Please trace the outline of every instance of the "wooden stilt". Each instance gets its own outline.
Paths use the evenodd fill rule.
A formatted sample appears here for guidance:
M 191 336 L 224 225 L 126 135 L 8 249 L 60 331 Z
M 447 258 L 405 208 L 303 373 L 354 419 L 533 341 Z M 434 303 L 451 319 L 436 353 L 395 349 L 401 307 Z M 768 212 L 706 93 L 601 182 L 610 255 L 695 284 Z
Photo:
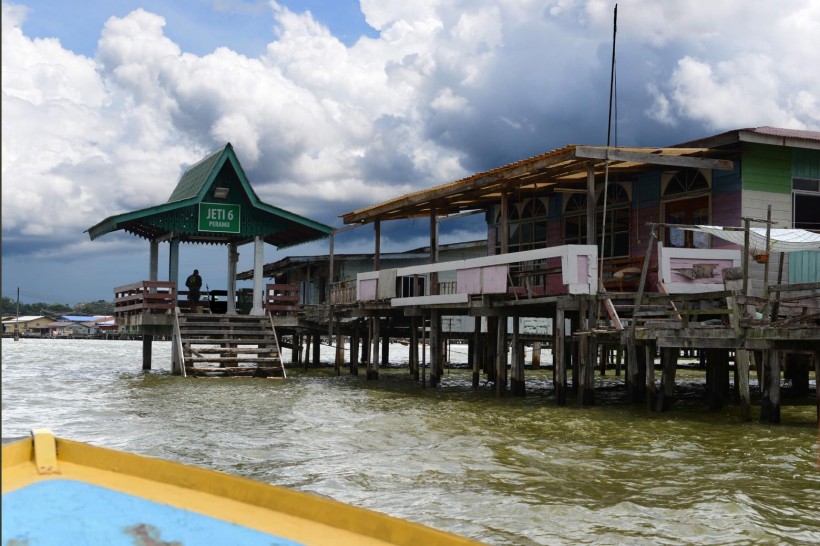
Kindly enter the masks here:
M 564 334 L 565 324 L 564 309 L 559 307 L 556 310 L 554 325 L 553 365 L 553 382 L 556 394 L 556 399 L 557 405 L 562 406 L 566 405 L 566 381 L 565 338 Z
M 663 348 L 661 352 L 662 373 L 661 378 L 661 387 L 656 396 L 656 409 L 659 411 L 667 411 L 672 408 L 674 393 L 675 377 L 678 357 L 680 350 L 677 348 Z
M 419 381 L 419 353 L 418 322 L 417 317 L 411 317 L 410 332 L 410 345 L 409 349 L 410 365 L 410 373 L 415 381 Z
M 429 378 L 431 387 L 436 387 L 441 375 L 440 370 L 442 366 L 441 361 L 442 348 L 441 347 L 441 324 L 440 315 L 438 310 L 431 310 L 430 351 L 430 371 Z
M 499 321 L 499 317 L 487 317 L 487 334 L 483 337 L 485 338 L 484 347 L 484 370 L 487 376 L 488 381 L 495 383 L 496 377 L 497 332 Z
M 722 408 L 726 399 L 728 392 L 728 352 L 724 349 L 706 349 L 707 367 L 707 377 L 708 405 L 709 409 L 718 410 Z
M 421 380 L 423 388 L 426 386 L 426 366 L 427 344 L 427 329 L 425 323 L 426 321 L 424 317 L 422 319 L 422 350 L 421 373 Z
M 143 357 L 142 368 L 144 370 L 151 370 L 152 366 L 152 347 L 153 335 L 149 334 L 144 334 L 142 338 L 142 353 Z M 172 346 L 176 349 L 176 343 Z M 179 360 L 177 356 L 177 364 L 178 366 Z
M 532 352 L 531 365 L 533 369 L 537 369 L 541 367 L 541 361 L 542 341 L 534 341 L 532 347 Z
M 498 320 L 497 336 L 496 341 L 496 383 L 496 395 L 501 396 L 506 395 L 507 387 L 507 349 L 506 344 L 507 316 L 500 316 Z
M 372 347 L 370 355 L 371 357 L 368 363 L 367 380 L 378 380 L 379 376 L 379 351 L 380 329 L 380 317 L 377 316 L 372 318 L 372 328 L 371 335 Z
M 579 361 L 579 371 L 578 375 L 579 381 L 579 390 L 578 403 L 582 406 L 589 405 L 588 401 L 590 397 L 591 386 L 589 383 L 589 370 L 594 368 L 590 353 L 590 337 L 588 332 L 582 332 L 577 336 Z
M 382 352 L 380 361 L 381 365 L 389 366 L 390 360 L 390 353 L 389 349 L 390 337 L 389 338 L 390 330 L 390 321 L 389 318 L 386 322 L 385 327 L 386 331 L 384 333 L 382 337 L 382 341 L 381 350 Z
M 360 336 L 358 327 L 354 330 L 354 334 L 351 336 L 350 345 L 350 355 L 349 370 L 351 375 L 358 375 L 359 359 L 360 357 L 359 352 Z
M 570 343 L 570 349 L 569 353 L 570 357 L 570 365 L 571 380 L 570 391 L 577 395 L 579 388 L 580 381 L 579 358 L 579 349 L 578 338 L 575 334 L 580 329 L 578 313 L 572 313 L 570 323 L 570 331 L 568 335 Z
M 650 410 L 655 408 L 656 398 L 655 369 L 655 354 L 656 350 L 655 345 L 651 343 L 647 343 L 644 347 L 645 355 L 645 388 L 646 392 L 645 399 L 647 403 L 647 406 Z
M 481 364 L 483 356 L 481 332 L 481 317 L 475 317 L 474 320 L 473 345 L 473 350 L 471 363 L 472 367 L 472 384 L 473 388 L 478 388 L 480 383 Z
M 777 349 L 772 349 L 764 351 L 766 368 L 765 377 L 761 402 L 761 421 L 773 424 L 780 423 L 780 399 L 781 361 L 781 351 Z
M 638 396 L 638 391 L 636 383 L 638 372 L 638 368 L 637 345 L 633 336 L 627 338 L 626 357 L 627 362 L 626 371 L 626 386 L 628 399 L 632 402 L 637 402 Z
M 621 376 L 622 361 L 623 353 L 623 348 L 619 347 L 615 349 L 615 375 L 619 377 Z
M 290 338 L 290 362 L 293 366 L 299 363 L 299 358 L 302 353 L 302 336 L 298 334 L 294 333 Z
M 312 363 L 317 368 L 320 364 L 320 356 L 321 336 L 317 333 L 318 334 L 313 334 L 312 339 L 313 356 Z
M 516 315 L 513 319 L 512 346 L 513 350 L 512 363 L 512 377 L 511 388 L 513 395 L 521 397 L 526 395 L 525 380 L 524 357 L 524 348 L 520 338 L 520 320 Z
M 735 366 L 737 371 L 738 385 L 738 391 L 740 407 L 740 417 L 741 421 L 746 422 L 751 420 L 750 392 L 749 385 L 749 375 L 750 353 L 748 350 L 736 350 L 735 355 Z
M 308 364 L 310 361 L 310 353 L 312 345 L 312 336 L 308 334 L 304 336 L 304 354 L 302 358 L 302 363 L 305 370 L 309 369 L 308 368 Z
M 341 369 L 344 358 L 344 340 L 341 329 L 341 324 L 337 322 L 336 329 L 337 330 L 336 337 L 336 346 L 335 365 L 335 369 L 337 376 L 341 374 Z

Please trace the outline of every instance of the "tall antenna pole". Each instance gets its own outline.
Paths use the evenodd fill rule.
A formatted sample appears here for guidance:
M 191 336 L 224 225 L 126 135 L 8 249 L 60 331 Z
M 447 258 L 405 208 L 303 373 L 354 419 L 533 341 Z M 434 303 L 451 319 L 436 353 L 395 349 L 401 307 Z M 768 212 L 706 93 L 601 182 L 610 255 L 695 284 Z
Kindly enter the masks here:
M 608 185 L 609 163 L 608 155 L 611 138 L 612 112 L 614 90 L 615 74 L 615 51 L 617 27 L 617 3 L 614 9 L 612 51 L 609 105 L 605 167 L 604 192 L 604 196 L 600 251 L 599 266 L 599 292 L 605 292 L 605 288 L 603 284 L 603 263 L 607 239 L 606 234 L 607 205 L 608 195 Z M 615 251 L 611 247 L 610 251 Z
M 611 68 L 610 90 L 609 99 L 609 111 L 607 137 L 607 146 L 610 146 L 611 125 L 612 117 L 613 95 L 614 88 L 615 62 L 615 49 L 617 26 L 617 3 L 614 9 L 613 34 Z

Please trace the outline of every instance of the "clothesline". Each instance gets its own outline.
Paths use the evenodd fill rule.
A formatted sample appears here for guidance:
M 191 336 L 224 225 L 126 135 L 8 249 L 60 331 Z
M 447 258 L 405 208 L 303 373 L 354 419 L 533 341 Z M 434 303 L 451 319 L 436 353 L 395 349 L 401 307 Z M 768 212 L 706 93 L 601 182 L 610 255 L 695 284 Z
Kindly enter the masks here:
M 768 250 L 766 246 L 766 237 L 767 227 L 751 227 L 749 231 L 749 240 L 750 248 L 765 252 L 777 252 L 820 251 L 820 235 L 803 229 L 795 229 L 773 228 L 769 229 L 769 241 Z M 698 225 L 696 226 L 681 226 L 681 229 L 706 233 L 736 244 L 743 246 L 745 234 L 743 228 Z

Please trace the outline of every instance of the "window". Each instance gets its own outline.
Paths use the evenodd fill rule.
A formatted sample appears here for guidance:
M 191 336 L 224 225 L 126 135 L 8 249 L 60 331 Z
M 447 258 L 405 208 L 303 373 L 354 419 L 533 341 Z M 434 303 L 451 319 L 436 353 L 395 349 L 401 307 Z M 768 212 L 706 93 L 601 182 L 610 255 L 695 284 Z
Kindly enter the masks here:
M 710 197 L 709 196 L 710 184 L 703 172 L 695 169 L 686 169 L 673 174 L 666 184 L 663 195 L 663 223 L 668 224 L 697 225 L 709 224 Z M 664 245 L 681 248 L 709 248 L 710 240 L 708 234 L 668 226 L 665 230 Z
M 630 256 L 630 198 L 625 186 L 616 182 L 608 185 L 606 198 L 607 218 L 604 226 L 604 195 L 602 190 L 596 201 L 596 243 L 602 247 L 602 255 L 607 258 L 626 257 Z M 586 208 L 587 198 L 585 193 L 573 193 L 568 195 L 564 215 L 564 236 L 565 244 L 587 244 Z M 606 236 L 602 236 L 602 229 L 606 229 Z
M 793 181 L 793 227 L 805 229 L 820 232 L 820 180 L 816 179 L 796 178 Z
M 509 230 L 508 251 L 513 252 L 542 248 L 547 246 L 547 210 L 544 199 L 528 199 L 522 203 L 515 203 L 510 205 L 508 215 L 508 226 Z M 496 225 L 496 254 L 501 254 L 501 241 L 500 216 L 497 216 Z

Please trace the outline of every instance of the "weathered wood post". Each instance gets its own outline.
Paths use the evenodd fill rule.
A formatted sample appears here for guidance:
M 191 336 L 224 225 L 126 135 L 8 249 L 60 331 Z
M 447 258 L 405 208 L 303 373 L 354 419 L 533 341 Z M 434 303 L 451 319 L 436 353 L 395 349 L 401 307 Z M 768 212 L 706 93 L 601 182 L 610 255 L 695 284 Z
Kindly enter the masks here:
M 520 320 L 518 316 L 513 316 L 512 346 L 513 350 L 512 355 L 512 374 L 511 388 L 513 395 L 521 397 L 526 395 L 524 360 L 524 354 L 523 345 L 520 339 Z
M 749 375 L 750 353 L 748 350 L 739 350 L 735 351 L 735 364 L 737 372 L 738 382 L 738 391 L 740 402 L 740 417 L 741 421 L 746 422 L 751 420 L 750 392 L 749 383 Z
M 675 377 L 677 366 L 677 362 L 680 350 L 674 347 L 664 347 L 661 352 L 662 373 L 661 378 L 661 389 L 657 392 L 656 403 L 656 411 L 668 411 L 672 407 L 674 396 Z
M 372 348 L 370 354 L 370 358 L 368 362 L 367 380 L 379 380 L 379 369 L 380 365 L 379 360 L 380 321 L 380 317 L 374 316 L 371 320 L 371 334 Z
M 588 382 L 589 375 L 587 371 L 592 364 L 589 353 L 590 345 L 588 332 L 580 332 L 577 334 L 578 352 L 578 367 L 579 371 L 574 380 L 577 378 L 579 383 L 579 389 L 578 404 L 582 406 L 588 405 L 590 386 Z
M 656 348 L 654 343 L 649 342 L 644 345 L 645 357 L 645 383 L 647 408 L 651 410 L 655 408 L 656 398 L 655 369 L 655 364 Z
M 358 371 L 360 354 L 359 350 L 361 337 L 358 324 L 354 328 L 350 341 L 350 355 L 349 370 L 351 375 L 358 375 Z
M 766 370 L 761 402 L 761 421 L 773 424 L 780 423 L 780 400 L 781 362 L 782 352 L 776 348 L 772 348 L 764 352 L 764 362 Z
M 335 369 L 337 376 L 341 374 L 341 369 L 344 358 L 344 339 L 342 333 L 341 322 L 337 322 L 336 327 L 337 330 L 336 337 Z
M 533 369 L 537 369 L 541 367 L 541 363 L 542 341 L 534 341 L 532 345 L 532 352 L 531 365 Z
M 495 384 L 497 397 L 506 395 L 507 385 L 507 317 L 501 314 L 498 319 L 498 324 L 496 342 L 496 366 L 495 372 L 496 380 Z
M 441 359 L 441 326 L 440 311 L 433 309 L 431 312 L 430 337 L 430 369 L 429 378 L 431 387 L 437 387 L 440 376 L 440 370 L 442 366 Z
M 728 391 L 729 384 L 728 369 L 728 351 L 724 349 L 707 349 L 707 372 L 708 408 L 714 410 L 718 410 L 723 407 Z
M 151 370 L 152 366 L 152 348 L 153 334 L 144 334 L 142 337 L 142 351 L 143 357 L 142 370 Z M 174 350 L 176 347 L 176 343 L 173 346 Z
M 409 348 L 410 370 L 410 374 L 416 382 L 419 380 L 419 351 L 418 322 L 417 317 L 413 316 L 410 322 L 410 343 Z
M 321 335 L 315 332 L 312 337 L 312 341 L 313 355 L 312 364 L 316 367 L 320 366 L 320 357 Z
M 382 352 L 380 361 L 381 365 L 388 366 L 390 362 L 390 353 L 389 349 L 390 337 L 390 333 L 392 322 L 390 318 L 388 317 L 385 322 L 385 330 L 382 337 L 382 341 L 381 350 Z
M 566 371 L 565 348 L 565 335 L 564 337 L 565 324 L 564 309 L 559 305 L 557 305 L 554 323 L 553 368 L 553 383 L 556 395 L 556 399 L 557 405 L 562 406 L 566 405 L 566 384 L 567 376 Z
M 487 316 L 487 332 L 484 337 L 485 338 L 484 347 L 484 359 L 483 363 L 485 372 L 489 381 L 494 383 L 496 379 L 497 329 L 498 329 L 499 319 L 497 316 Z
M 480 381 L 481 365 L 483 356 L 481 332 L 481 317 L 477 316 L 474 319 L 473 346 L 473 350 L 471 362 L 472 368 L 472 386 L 474 389 L 479 387 Z

